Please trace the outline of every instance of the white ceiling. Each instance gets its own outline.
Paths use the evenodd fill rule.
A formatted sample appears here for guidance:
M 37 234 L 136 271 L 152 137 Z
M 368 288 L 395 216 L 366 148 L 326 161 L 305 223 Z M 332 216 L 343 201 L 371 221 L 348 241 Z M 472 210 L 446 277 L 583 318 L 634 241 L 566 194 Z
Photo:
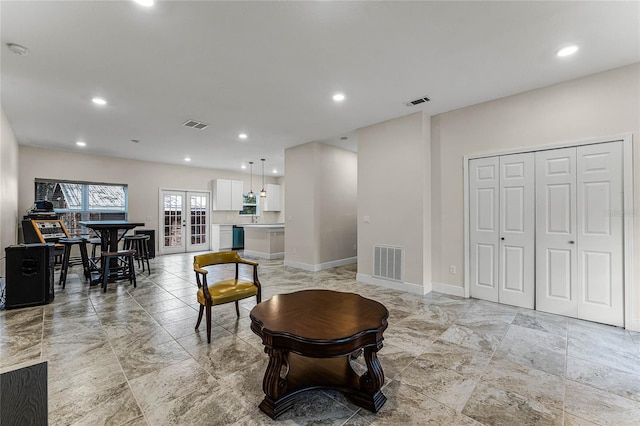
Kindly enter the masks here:
M 193 166 L 239 171 L 241 163 L 266 158 L 267 171 L 276 168 L 284 175 L 284 149 L 314 140 L 356 150 L 354 129 L 422 110 L 435 114 L 561 82 L 640 61 L 640 2 L 539 2 L 355 2 L 258 2 L 160 1 L 150 9 L 129 1 L 0 1 L 1 36 L 1 104 L 20 144 L 184 165 L 184 156 L 191 156 Z M 555 56 L 557 49 L 572 42 L 581 46 L 577 55 L 562 59 Z M 4 44 L 11 42 L 30 48 L 28 56 L 14 55 Z M 189 118 L 211 125 L 203 131 L 181 126 Z M 410 109 L 404 102 L 427 95 L 432 101 Z M 91 103 L 92 96 L 105 96 L 109 105 L 100 108 Z M 342 104 L 333 103 L 332 94 L 341 91 L 347 96 Z M 79 138 L 87 142 L 85 149 L 74 145 Z M 237 138 L 241 131 L 250 135 L 245 142 Z

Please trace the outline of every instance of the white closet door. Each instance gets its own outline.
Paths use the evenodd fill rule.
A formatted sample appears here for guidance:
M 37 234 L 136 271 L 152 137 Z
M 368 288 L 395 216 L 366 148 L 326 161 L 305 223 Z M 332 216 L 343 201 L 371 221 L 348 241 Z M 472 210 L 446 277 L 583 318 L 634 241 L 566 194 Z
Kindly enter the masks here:
M 499 227 L 499 163 L 498 157 L 469 160 L 470 216 L 470 292 L 472 297 L 498 302 L 498 287 Z
M 499 181 L 500 193 L 500 234 L 499 257 L 499 288 L 498 301 L 502 303 L 532 309 L 534 308 L 535 276 L 535 218 L 534 212 L 535 202 L 535 176 L 534 153 L 518 154 L 500 156 L 500 177 Z
M 622 231 L 623 227 L 622 148 L 622 142 L 614 142 L 577 147 L 577 242 L 578 246 L 577 267 L 577 296 L 578 318 L 619 326 L 624 326 L 623 307 L 623 249 Z
M 577 317 L 577 277 L 576 270 L 577 264 L 576 251 L 576 148 L 561 149 L 535 152 L 536 172 L 536 310 Z

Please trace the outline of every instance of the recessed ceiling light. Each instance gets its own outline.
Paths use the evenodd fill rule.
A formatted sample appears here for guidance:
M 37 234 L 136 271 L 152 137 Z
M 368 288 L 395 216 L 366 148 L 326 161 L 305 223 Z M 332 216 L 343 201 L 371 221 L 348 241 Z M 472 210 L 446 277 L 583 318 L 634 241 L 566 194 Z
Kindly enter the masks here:
M 153 0 L 134 0 L 134 2 L 138 3 L 138 4 L 146 7 L 150 7 L 154 5 L 155 1 Z
M 564 57 L 569 56 L 577 52 L 578 50 L 578 46 L 576 45 L 572 45 L 562 48 L 557 51 L 556 55 L 559 57 Z
M 86 143 L 82 141 L 77 141 L 76 144 L 77 146 L 84 147 L 86 146 Z
M 245 139 L 249 138 L 248 137 L 248 135 L 244 133 L 242 133 L 238 135 L 239 138 L 244 140 Z
M 345 100 L 345 95 L 341 93 L 337 93 L 333 95 L 333 100 L 336 102 L 341 102 Z
M 242 169 L 246 169 L 246 164 L 243 163 L 241 166 Z
M 275 174 L 278 173 L 278 170 L 274 168 L 272 172 L 273 173 Z
M 101 105 L 102 106 L 107 104 L 107 102 L 104 98 L 98 97 L 94 97 L 93 99 L 92 97 L 92 102 L 97 105 Z
M 191 161 L 191 158 L 190 157 L 186 157 L 185 156 L 184 161 L 189 162 Z
M 6 44 L 9 50 L 14 53 L 21 56 L 25 56 L 29 54 L 29 49 L 21 45 L 14 43 L 8 43 Z

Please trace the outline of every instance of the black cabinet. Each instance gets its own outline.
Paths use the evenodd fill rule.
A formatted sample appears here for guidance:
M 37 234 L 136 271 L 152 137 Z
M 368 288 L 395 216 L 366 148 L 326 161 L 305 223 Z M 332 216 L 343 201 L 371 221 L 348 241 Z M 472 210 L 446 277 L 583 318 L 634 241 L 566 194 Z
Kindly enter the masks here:
M 50 243 L 24 244 L 5 247 L 6 259 L 6 269 L 5 308 L 13 308 L 40 305 L 54 301 L 54 274 L 55 252 L 54 244 Z

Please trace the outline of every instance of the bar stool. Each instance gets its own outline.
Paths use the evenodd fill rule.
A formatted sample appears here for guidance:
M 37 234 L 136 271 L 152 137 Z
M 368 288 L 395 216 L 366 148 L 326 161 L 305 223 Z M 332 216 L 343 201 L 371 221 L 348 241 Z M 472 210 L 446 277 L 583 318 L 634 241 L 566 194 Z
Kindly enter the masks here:
M 92 259 L 96 259 L 96 248 L 99 247 L 101 248 L 101 239 L 99 238 L 90 238 L 86 241 L 88 241 L 88 243 L 92 245 L 91 253 L 91 257 Z
M 136 253 L 135 259 L 136 257 L 138 264 L 138 268 L 140 268 L 140 264 L 142 264 L 142 271 L 145 272 L 145 262 L 146 260 L 149 276 L 151 273 L 149 262 L 149 256 L 148 241 L 150 240 L 150 236 L 145 234 L 137 234 L 135 235 L 128 235 L 124 236 L 124 250 L 134 249 Z
M 83 238 L 62 238 L 57 242 L 63 245 L 64 249 L 59 284 L 64 289 L 66 285 L 66 281 L 70 260 L 70 255 L 72 247 L 77 244 L 79 247 L 82 263 L 85 279 L 90 279 L 90 272 L 89 263 L 86 245 L 86 240 Z
M 112 259 L 119 261 L 124 265 L 122 268 L 122 276 L 117 278 L 128 279 L 131 284 L 132 282 L 135 289 L 137 283 L 136 279 L 134 263 L 135 250 L 122 250 L 115 252 L 105 252 L 101 253 L 102 273 L 102 284 L 103 292 L 107 292 L 107 287 L 111 271 L 111 263 Z

